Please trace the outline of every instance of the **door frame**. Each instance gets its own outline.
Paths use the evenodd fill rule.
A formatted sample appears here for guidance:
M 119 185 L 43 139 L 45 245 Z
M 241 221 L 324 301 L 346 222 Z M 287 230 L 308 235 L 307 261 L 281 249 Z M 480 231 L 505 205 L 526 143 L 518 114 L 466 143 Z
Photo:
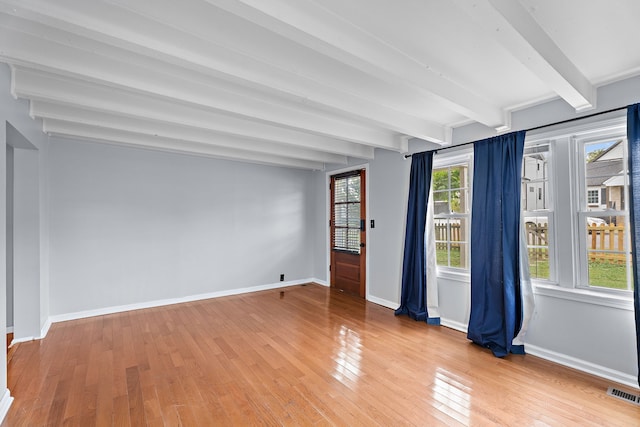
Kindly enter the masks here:
M 326 171 L 324 191 L 325 191 L 325 225 L 326 229 L 325 236 L 326 273 L 326 285 L 331 287 L 331 274 L 330 269 L 331 255 L 331 239 L 329 222 L 331 218 L 331 198 L 329 186 L 331 182 L 331 176 L 353 171 L 361 170 L 365 170 L 365 210 L 366 208 L 365 228 L 367 247 L 365 253 L 365 300 L 369 300 L 370 296 L 369 284 L 370 278 L 369 271 L 370 267 L 370 226 L 370 211 L 369 204 L 370 182 L 369 163 L 351 166 L 345 168 Z

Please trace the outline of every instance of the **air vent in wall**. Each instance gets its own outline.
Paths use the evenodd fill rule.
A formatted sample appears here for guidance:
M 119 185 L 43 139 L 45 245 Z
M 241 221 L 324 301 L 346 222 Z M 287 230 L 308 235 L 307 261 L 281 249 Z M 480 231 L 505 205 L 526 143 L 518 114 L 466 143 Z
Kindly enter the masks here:
M 609 387 L 607 393 L 609 395 L 631 403 L 640 406 L 640 396 L 623 391 L 614 387 Z

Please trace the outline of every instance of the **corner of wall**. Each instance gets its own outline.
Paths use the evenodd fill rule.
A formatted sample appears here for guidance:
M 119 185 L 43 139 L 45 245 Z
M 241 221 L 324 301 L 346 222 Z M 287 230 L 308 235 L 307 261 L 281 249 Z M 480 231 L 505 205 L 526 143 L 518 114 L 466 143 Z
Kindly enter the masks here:
M 14 399 L 10 394 L 10 391 L 7 389 L 5 389 L 5 392 L 0 400 L 0 423 L 3 422 Z

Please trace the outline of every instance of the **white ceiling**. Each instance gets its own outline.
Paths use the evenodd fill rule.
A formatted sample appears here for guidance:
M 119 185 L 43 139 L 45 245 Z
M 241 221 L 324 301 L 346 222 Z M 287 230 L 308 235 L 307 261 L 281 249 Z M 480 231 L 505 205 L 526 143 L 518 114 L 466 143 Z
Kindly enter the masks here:
M 475 121 L 502 132 L 510 128 L 510 111 L 559 97 L 579 112 L 596 107 L 595 89 L 598 85 L 640 74 L 637 28 L 640 21 L 640 0 L 561 0 L 235 0 L 0 0 L 0 60 L 12 65 L 12 91 L 15 97 L 30 99 L 31 116 L 43 118 L 43 130 L 48 134 L 307 169 L 323 169 L 328 164 L 345 164 L 348 157 L 371 159 L 375 147 L 404 152 L 411 137 L 447 144 L 454 127 Z

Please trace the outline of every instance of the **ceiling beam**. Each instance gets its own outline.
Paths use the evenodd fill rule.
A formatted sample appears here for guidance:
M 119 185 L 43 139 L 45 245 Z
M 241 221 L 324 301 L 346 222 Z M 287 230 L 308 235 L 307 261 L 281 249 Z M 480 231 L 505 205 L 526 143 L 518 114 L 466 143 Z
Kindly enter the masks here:
M 594 108 L 596 102 L 595 97 L 596 91 L 590 82 L 575 65 L 560 49 L 551 38 L 524 7 L 520 2 L 512 0 L 475 0 L 471 2 L 466 0 L 453 0 L 457 7 L 474 20 L 479 27 L 483 28 L 488 35 L 497 41 L 533 73 L 537 76 L 552 90 L 574 108 L 578 112 Z
M 324 163 L 299 159 L 295 159 L 269 154 L 249 152 L 225 147 L 218 147 L 210 145 L 139 134 L 118 130 L 48 119 L 43 119 L 43 130 L 50 135 L 85 139 L 149 149 L 212 157 L 224 159 L 312 170 L 324 170 Z
M 80 108 L 37 101 L 31 101 L 30 106 L 30 115 L 33 117 L 99 127 L 114 130 L 120 130 L 140 134 L 196 143 L 293 158 L 325 163 L 346 164 L 348 160 L 346 156 L 316 151 L 262 140 L 252 139 L 217 133 L 208 130 L 171 124 L 164 122 L 119 116 L 114 114 L 93 111 Z
M 66 74 L 70 77 L 81 74 L 85 80 L 93 80 L 97 83 L 105 83 L 111 86 L 143 92 L 244 117 L 358 143 L 362 143 L 392 150 L 401 151 L 393 133 L 369 127 L 356 125 L 322 113 L 274 101 L 270 102 L 241 93 L 233 92 L 226 89 L 160 73 L 153 70 L 122 63 L 115 59 L 100 56 L 86 51 L 72 50 L 61 45 L 40 40 L 27 35 L 20 37 L 13 37 L 12 43 L 5 49 L 2 56 L 9 62 L 20 62 L 30 64 L 41 64 L 43 68 Z M 3 27 L 0 27 L 0 37 L 4 36 Z
M 311 106 L 316 108 L 316 115 L 323 111 L 348 117 L 401 133 L 437 142 L 445 141 L 446 133 L 444 127 L 414 115 L 403 112 L 375 99 L 375 91 L 359 94 L 354 93 L 353 87 L 337 87 L 335 81 L 328 83 L 293 72 L 285 67 L 276 67 L 244 54 L 192 36 L 186 38 L 183 43 L 189 48 L 176 48 L 177 43 L 174 29 L 167 29 L 155 35 L 156 39 L 152 44 L 144 37 L 127 38 L 130 43 L 140 43 L 153 49 L 174 55 L 173 64 L 177 58 L 182 58 L 181 67 L 147 56 L 133 58 L 130 51 L 114 52 L 115 48 L 98 41 L 87 47 L 87 40 L 73 34 L 29 21 L 34 15 L 23 11 L 24 19 L 0 13 L 0 24 L 7 33 L 4 37 L 13 41 L 5 50 L 5 57 L 32 63 L 35 58 L 58 70 L 73 73 L 82 68 L 88 75 L 87 67 L 92 69 L 92 75 L 101 81 L 118 85 L 131 84 L 121 75 L 138 67 L 147 70 L 142 72 L 147 86 L 171 89 L 165 84 L 157 84 L 152 80 L 171 77 L 183 87 L 186 80 L 193 86 L 220 87 L 220 82 L 212 85 L 211 70 L 216 72 L 226 85 L 224 92 L 234 91 L 236 95 L 256 97 L 256 90 L 250 91 L 246 85 L 274 94 L 300 114 Z M 114 63 L 121 57 L 126 64 L 118 66 Z M 380 146 L 380 148 L 399 149 L 402 147 Z M 207 72 L 208 82 L 203 78 L 202 70 Z M 194 75 L 194 69 L 200 70 L 200 75 Z M 195 90 L 204 96 L 207 91 Z M 122 32 L 111 30 L 116 36 Z M 292 120 L 297 118 L 295 114 L 290 116 Z M 228 82 L 236 82 L 235 87 Z M 186 34 L 179 34 L 183 39 Z M 242 103 L 246 106 L 252 103 Z
M 498 107 L 490 104 L 480 96 L 451 80 L 432 68 L 430 63 L 416 59 L 346 21 L 321 5 L 309 0 L 274 0 L 267 2 L 260 0 L 206 0 L 207 2 L 325 55 L 385 80 L 392 80 L 435 95 L 443 100 L 448 108 L 476 121 L 491 127 L 501 127 L 508 123 L 507 113 Z M 125 3 L 120 0 L 114 0 L 120 3 Z
M 66 79 L 14 66 L 12 72 L 12 94 L 17 97 L 62 104 L 134 118 L 141 118 L 208 130 L 245 137 L 273 141 L 319 151 L 360 158 L 371 159 L 374 155 L 374 148 L 363 145 L 275 126 L 209 111 L 178 103 L 134 93 Z

